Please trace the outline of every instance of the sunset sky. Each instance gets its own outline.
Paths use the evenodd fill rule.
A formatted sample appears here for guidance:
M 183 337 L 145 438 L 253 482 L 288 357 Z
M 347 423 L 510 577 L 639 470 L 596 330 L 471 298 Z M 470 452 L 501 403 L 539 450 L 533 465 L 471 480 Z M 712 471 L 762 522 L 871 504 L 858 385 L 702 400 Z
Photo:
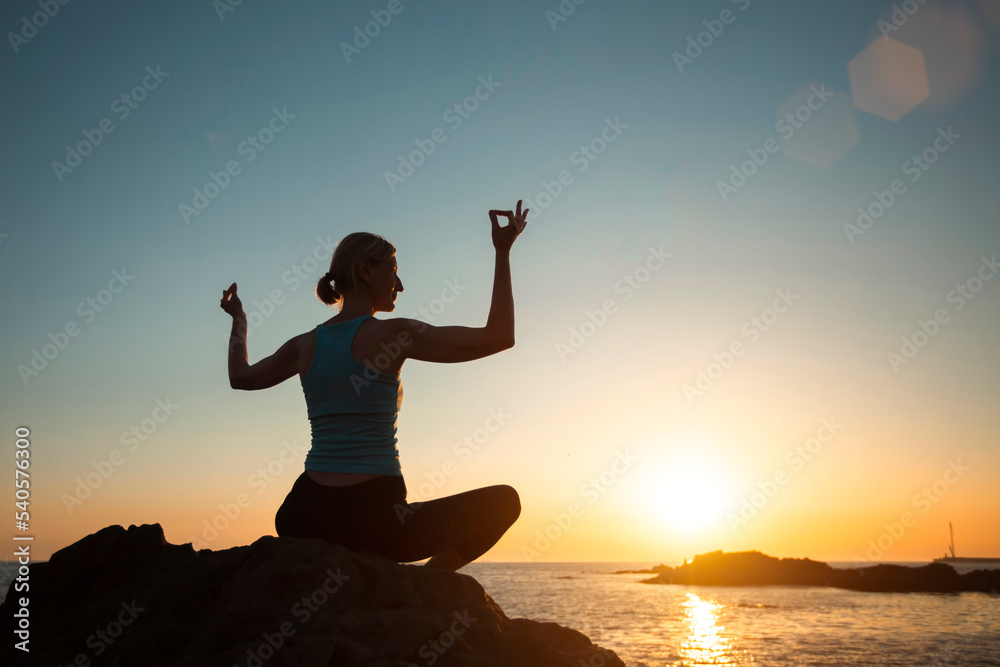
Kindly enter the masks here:
M 842 561 L 917 561 L 943 555 L 953 521 L 959 555 L 1000 556 L 1000 264 L 998 157 L 1000 9 L 992 2 L 873 3 L 730 2 L 418 2 L 68 3 L 46 18 L 36 2 L 17 0 L 1 8 L 4 115 L 0 249 L 2 348 L 3 497 L 13 500 L 15 428 L 30 428 L 31 526 L 37 560 L 110 524 L 161 523 L 168 541 L 224 550 L 274 533 L 274 513 L 302 470 L 311 432 L 298 376 L 263 392 L 229 387 L 226 352 L 231 320 L 218 306 L 222 291 L 235 281 L 251 324 L 251 364 L 336 313 L 313 294 L 337 241 L 355 230 L 379 233 L 395 244 L 403 291 L 389 317 L 413 317 L 438 325 L 484 326 L 490 307 L 494 257 L 487 211 L 526 201 L 530 222 L 511 250 L 517 346 L 464 365 L 405 362 L 398 448 L 411 503 L 494 484 L 511 484 L 521 496 L 522 516 L 482 561 L 678 561 L 706 551 L 757 549 L 776 556 Z

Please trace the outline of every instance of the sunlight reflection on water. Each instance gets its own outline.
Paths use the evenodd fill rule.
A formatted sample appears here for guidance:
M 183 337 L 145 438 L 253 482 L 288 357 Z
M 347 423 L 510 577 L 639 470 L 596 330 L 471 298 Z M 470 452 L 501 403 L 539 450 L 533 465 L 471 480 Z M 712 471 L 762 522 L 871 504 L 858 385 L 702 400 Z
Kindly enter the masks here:
M 721 605 L 688 592 L 684 604 L 685 620 L 690 629 L 690 635 L 680 647 L 679 652 L 683 660 L 702 665 L 730 665 L 735 663 L 729 660 L 731 642 L 719 635 L 718 614 Z

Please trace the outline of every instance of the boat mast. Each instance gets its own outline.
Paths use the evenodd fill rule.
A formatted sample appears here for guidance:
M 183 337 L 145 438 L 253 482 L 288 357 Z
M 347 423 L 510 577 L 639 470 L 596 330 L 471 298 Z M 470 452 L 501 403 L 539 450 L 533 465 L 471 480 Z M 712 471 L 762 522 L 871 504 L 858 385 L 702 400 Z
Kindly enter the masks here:
M 954 536 L 953 531 L 952 523 L 949 521 L 950 542 L 950 546 L 951 558 L 955 558 Z

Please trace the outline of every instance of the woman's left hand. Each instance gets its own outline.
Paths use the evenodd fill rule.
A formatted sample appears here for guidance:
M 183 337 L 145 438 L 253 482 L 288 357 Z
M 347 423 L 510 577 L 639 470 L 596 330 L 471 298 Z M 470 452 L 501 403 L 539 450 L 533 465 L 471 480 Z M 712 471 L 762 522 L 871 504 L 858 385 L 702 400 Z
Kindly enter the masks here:
M 234 282 L 229 289 L 223 291 L 223 296 L 220 303 L 221 308 L 234 317 L 241 316 L 245 317 L 241 301 L 237 294 L 237 284 Z

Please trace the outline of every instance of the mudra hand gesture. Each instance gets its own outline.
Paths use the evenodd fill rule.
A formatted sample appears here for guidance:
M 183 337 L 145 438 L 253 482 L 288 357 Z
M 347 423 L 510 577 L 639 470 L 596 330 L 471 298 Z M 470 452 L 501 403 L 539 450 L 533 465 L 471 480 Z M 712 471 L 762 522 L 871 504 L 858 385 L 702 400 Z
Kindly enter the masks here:
M 490 210 L 489 214 L 492 225 L 492 238 L 494 247 L 499 251 L 509 251 L 514 241 L 526 226 L 526 217 L 529 209 L 521 210 L 522 200 L 518 200 L 515 212 L 508 210 Z M 498 216 L 505 216 L 510 221 L 508 225 L 501 227 L 498 220 Z
M 241 301 L 237 294 L 237 286 L 235 282 L 228 289 L 223 291 L 223 295 L 220 304 L 222 309 L 235 318 L 241 315 L 245 316 Z

